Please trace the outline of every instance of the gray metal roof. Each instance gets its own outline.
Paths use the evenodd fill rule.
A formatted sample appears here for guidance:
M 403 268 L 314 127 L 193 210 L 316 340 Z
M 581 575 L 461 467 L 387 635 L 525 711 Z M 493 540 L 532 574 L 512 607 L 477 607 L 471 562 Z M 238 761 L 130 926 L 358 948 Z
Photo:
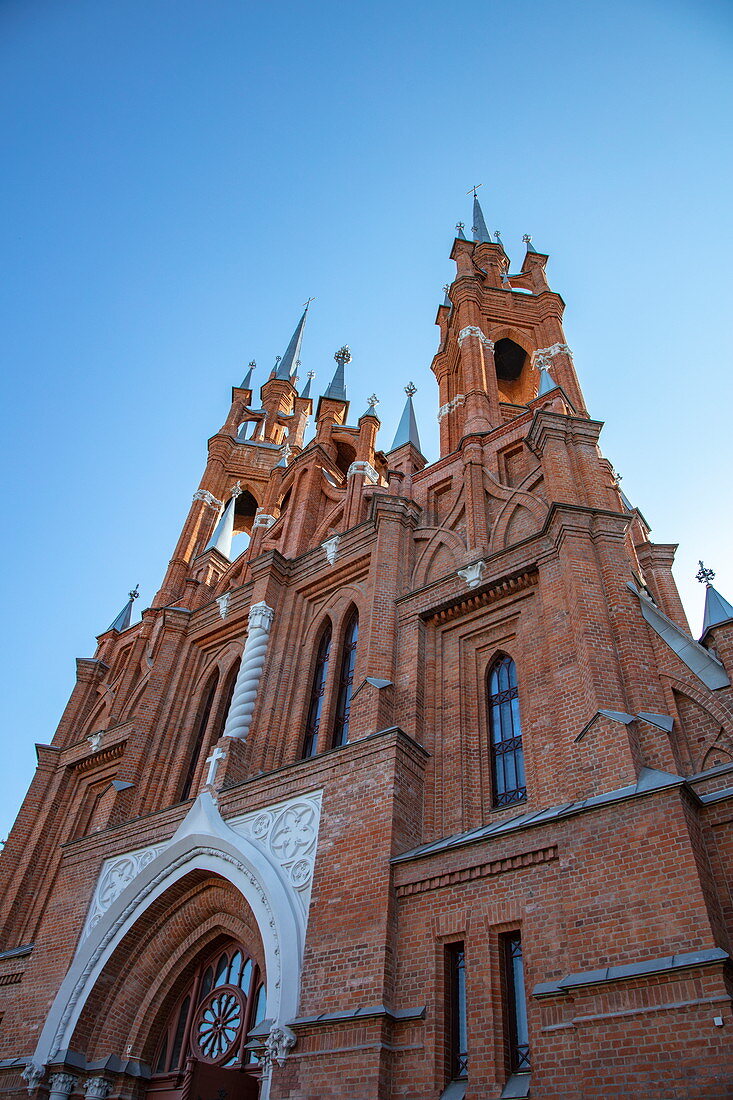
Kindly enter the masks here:
M 703 625 L 703 636 L 712 627 L 733 619 L 733 606 L 710 584 L 706 589 Z
M 315 376 L 315 372 L 309 371 L 307 376 L 307 380 L 305 385 L 300 395 L 300 399 L 311 399 L 311 386 L 312 380 Z
M 309 306 L 306 305 L 286 350 L 278 365 L 276 375 L 278 379 L 290 380 L 295 373 L 299 361 L 305 323 Z
M 540 379 L 538 391 L 538 396 L 542 396 L 554 389 L 557 388 L 557 384 L 552 377 L 549 371 L 545 368 L 541 368 L 540 373 Z
M 256 366 L 256 362 L 253 359 L 248 365 L 248 369 L 240 387 L 242 389 L 251 389 L 251 385 L 253 372 Z
M 107 630 L 116 630 L 120 632 L 124 631 L 130 626 L 133 603 L 139 594 L 137 586 L 133 591 L 130 592 L 128 601 Z
M 411 384 L 406 388 L 407 398 L 397 430 L 390 451 L 393 451 L 407 443 L 411 443 L 421 453 L 421 447 L 412 398 L 415 389 Z
M 466 240 L 466 236 L 464 232 L 464 223 L 460 222 L 456 224 L 457 236 L 459 239 Z
M 344 372 L 346 363 L 351 362 L 351 355 L 348 346 L 345 345 L 334 354 L 337 365 L 334 375 L 324 395 L 325 398 L 346 402 L 347 398 Z
M 480 243 L 494 243 L 488 231 L 481 207 L 477 197 L 474 193 L 473 204 L 473 224 L 472 228 L 474 235 L 474 240 Z
M 204 551 L 215 549 L 225 557 L 230 559 L 233 534 L 234 514 L 236 498 L 232 497 L 228 502 Z

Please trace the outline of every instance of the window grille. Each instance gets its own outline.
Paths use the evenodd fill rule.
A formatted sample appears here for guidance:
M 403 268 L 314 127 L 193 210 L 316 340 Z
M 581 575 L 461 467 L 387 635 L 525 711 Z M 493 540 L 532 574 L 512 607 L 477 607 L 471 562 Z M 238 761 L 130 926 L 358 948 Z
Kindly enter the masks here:
M 516 669 L 514 661 L 506 654 L 494 661 L 489 672 L 488 683 L 488 700 L 490 747 L 492 771 L 494 805 L 500 807 L 514 804 L 525 799 L 527 792 L 526 785 Z

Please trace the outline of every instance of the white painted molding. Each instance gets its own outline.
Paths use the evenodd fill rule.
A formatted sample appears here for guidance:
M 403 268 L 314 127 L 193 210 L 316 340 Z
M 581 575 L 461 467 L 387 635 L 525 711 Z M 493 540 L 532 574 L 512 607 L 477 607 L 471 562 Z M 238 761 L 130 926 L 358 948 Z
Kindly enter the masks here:
M 144 868 L 148 866 L 163 849 L 164 845 L 156 845 L 143 848 L 107 859 L 103 864 L 97 881 L 80 939 L 80 944 L 84 942 L 99 922 L 105 913 L 126 887 Z
M 226 592 L 221 596 L 217 598 L 215 602 L 217 603 L 219 610 L 220 616 L 222 620 L 226 618 L 228 613 L 231 594 L 230 592 Z
M 135 924 L 176 882 L 197 871 L 221 876 L 239 890 L 253 912 L 262 940 L 265 958 L 268 1015 L 287 1038 L 290 1023 L 297 1015 L 301 970 L 310 900 L 310 883 L 296 884 L 294 870 L 300 860 L 314 861 L 320 822 L 322 791 L 316 791 L 225 822 L 208 791 L 199 795 L 173 837 L 123 888 L 80 944 L 49 1012 L 33 1056 L 23 1073 L 31 1091 L 38 1085 L 45 1067 L 61 1051 L 67 1049 L 85 1004 L 110 958 Z M 270 1080 L 265 1075 L 261 1100 L 267 1100 Z M 286 1042 L 278 1051 L 283 1058 L 289 1048 Z M 95 891 L 96 896 L 106 870 L 104 866 Z
M 212 495 L 208 490 L 200 489 L 193 494 L 193 501 L 202 501 L 217 510 L 221 509 L 224 503 Z
M 451 401 L 440 407 L 437 416 L 439 422 L 446 416 L 456 408 L 464 404 L 465 400 L 465 395 L 461 394 L 457 394 Z
M 269 514 L 258 512 L 255 517 L 252 524 L 252 530 L 259 528 L 269 529 L 276 521 L 275 517 Z
M 335 535 L 321 543 L 321 546 L 325 553 L 328 565 L 333 565 L 336 559 L 338 547 L 340 542 L 340 535 Z
M 347 480 L 357 474 L 362 474 L 371 484 L 376 484 L 379 480 L 379 475 L 372 465 L 366 461 L 355 461 L 349 467 L 346 475 Z
M 572 353 L 570 348 L 567 344 L 561 343 L 556 343 L 547 348 L 537 349 L 534 354 L 534 360 L 536 365 L 540 365 L 540 360 L 543 360 L 542 365 L 546 365 L 546 363 L 558 354 L 567 354 L 572 360 Z
M 457 571 L 457 575 L 464 580 L 469 588 L 475 588 L 481 583 L 482 577 L 486 567 L 486 564 L 482 559 L 462 569 Z
M 262 602 L 251 606 L 248 618 L 248 632 L 242 655 L 241 663 L 222 736 L 245 739 L 250 727 L 264 662 L 274 612 L 266 603 Z
M 479 339 L 482 344 L 488 349 L 493 351 L 494 347 L 494 342 L 488 338 L 478 326 L 466 326 L 459 332 L 457 340 L 458 346 L 461 347 L 463 343 L 469 336 L 473 336 Z

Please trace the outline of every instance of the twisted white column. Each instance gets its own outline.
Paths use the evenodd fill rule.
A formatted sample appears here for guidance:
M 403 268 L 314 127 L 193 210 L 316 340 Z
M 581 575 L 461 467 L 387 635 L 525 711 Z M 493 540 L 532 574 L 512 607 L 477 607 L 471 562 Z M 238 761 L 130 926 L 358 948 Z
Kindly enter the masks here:
M 274 614 L 273 610 L 263 601 L 251 607 L 248 618 L 248 633 L 230 706 L 222 736 L 242 739 L 246 738 L 250 726 L 265 658 L 269 634 Z

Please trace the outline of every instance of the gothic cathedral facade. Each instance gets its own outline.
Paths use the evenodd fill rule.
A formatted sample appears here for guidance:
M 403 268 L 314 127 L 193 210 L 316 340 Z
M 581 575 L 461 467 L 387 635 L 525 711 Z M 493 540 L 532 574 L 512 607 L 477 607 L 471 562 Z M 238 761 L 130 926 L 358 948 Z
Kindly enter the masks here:
M 317 401 L 297 377 L 307 310 L 257 398 L 249 371 L 208 448 L 208 461 L 159 592 L 134 625 L 131 599 L 89 657 L 78 659 L 76 684 L 51 744 L 37 745 L 38 768 L 2 856 L 0 919 L 0 1093 L 9 1100 L 477 1100 L 530 1096 L 539 1100 L 733 1097 L 731 936 L 733 932 L 733 608 L 709 582 L 702 638 L 693 638 L 671 574 L 675 546 L 653 543 L 642 513 L 627 500 L 598 443 L 602 424 L 589 416 L 562 325 L 564 303 L 546 282 L 547 257 L 531 246 L 515 275 L 475 200 L 473 240 L 459 228 L 451 253 L 457 272 L 436 315 L 441 340 L 432 364 L 439 391 L 440 458 L 428 464 L 422 453 L 410 389 L 393 447 L 379 450 L 376 398 L 349 424 L 348 347 L 337 351 L 334 378 Z

